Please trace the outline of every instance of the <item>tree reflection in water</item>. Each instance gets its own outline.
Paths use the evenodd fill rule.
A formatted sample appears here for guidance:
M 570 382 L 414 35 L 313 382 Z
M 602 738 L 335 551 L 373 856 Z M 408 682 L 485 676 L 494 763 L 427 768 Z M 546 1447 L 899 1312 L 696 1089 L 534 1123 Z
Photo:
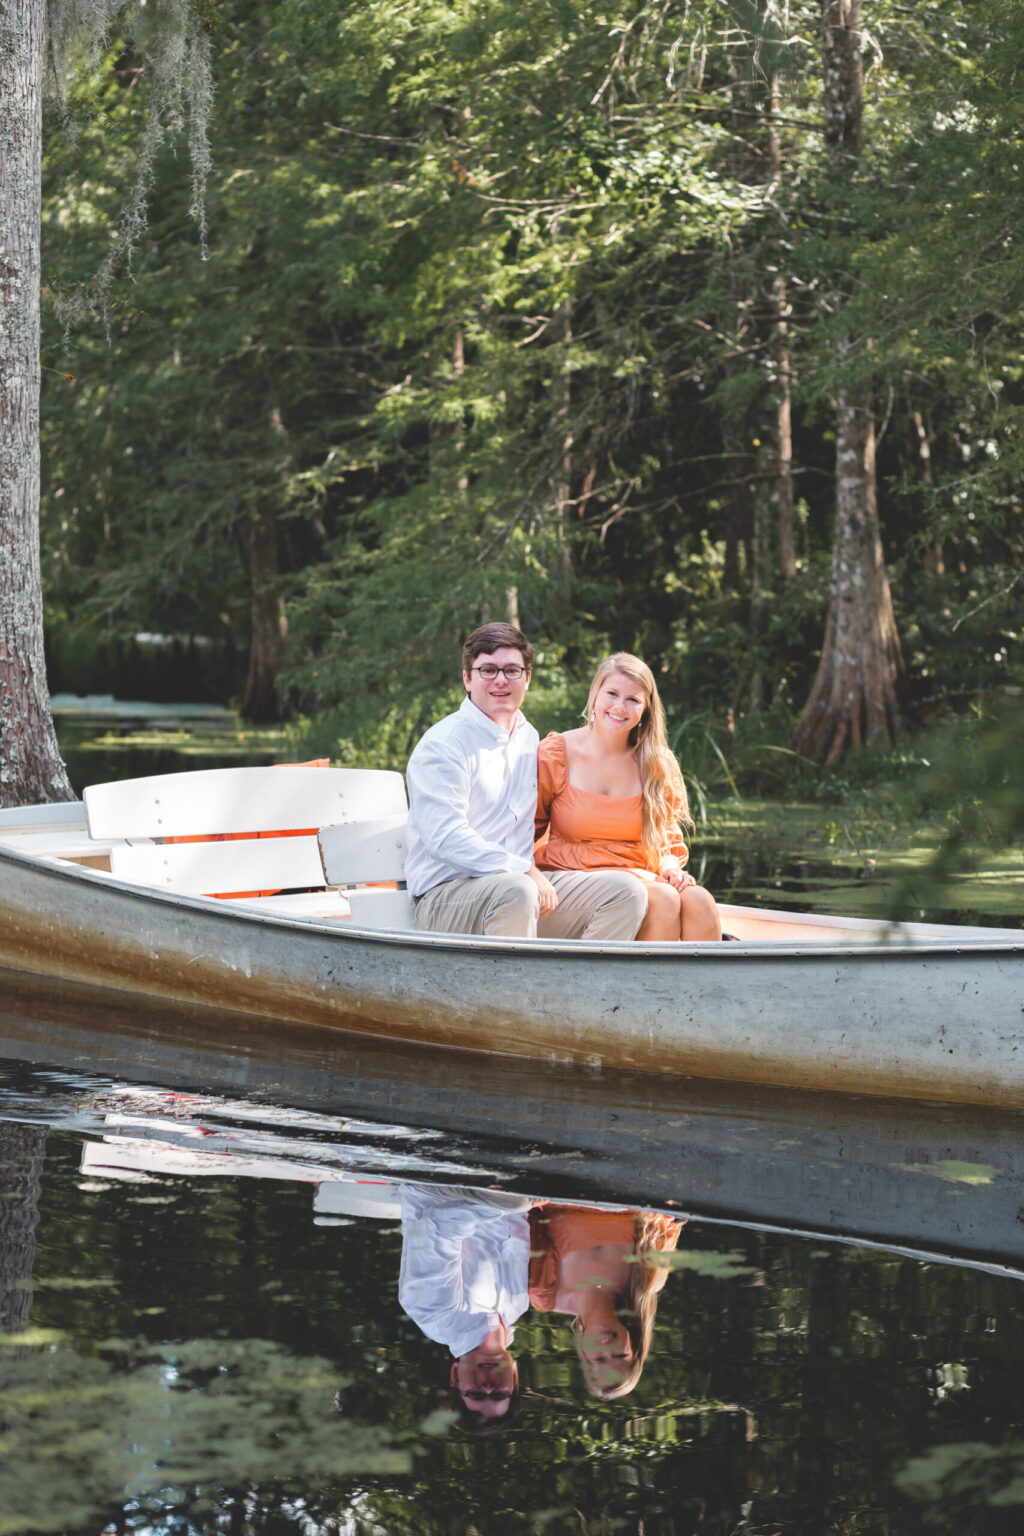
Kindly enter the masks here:
M 267 1536 L 449 1536 L 453 1533 L 760 1533 L 1017 1531 L 1024 1438 L 1024 1294 L 1017 1279 L 880 1251 L 649 1214 L 410 1183 L 325 1181 L 313 1154 L 257 1169 L 178 1117 L 178 1143 L 83 1140 L 81 1133 L 1 1120 L 0 1294 L 5 1298 L 0 1532 L 249 1532 Z M 450 1370 L 498 1329 L 518 1372 L 518 1411 L 488 1416 L 498 1431 L 481 1437 L 450 1404 Z M 645 1271 L 655 1275 L 657 1333 L 624 1397 L 593 1376 L 589 1335 L 578 1357 L 572 1317 L 613 1333 L 637 1320 Z M 333 1211 L 333 1224 L 314 1224 L 314 1208 Z

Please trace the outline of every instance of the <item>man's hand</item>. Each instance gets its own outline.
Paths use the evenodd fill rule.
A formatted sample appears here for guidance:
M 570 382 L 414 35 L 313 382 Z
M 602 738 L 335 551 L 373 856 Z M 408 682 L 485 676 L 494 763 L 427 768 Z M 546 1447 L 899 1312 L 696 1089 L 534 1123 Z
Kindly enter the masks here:
M 527 872 L 537 885 L 540 895 L 540 916 L 546 916 L 554 912 L 558 904 L 558 895 L 550 880 L 535 864 Z

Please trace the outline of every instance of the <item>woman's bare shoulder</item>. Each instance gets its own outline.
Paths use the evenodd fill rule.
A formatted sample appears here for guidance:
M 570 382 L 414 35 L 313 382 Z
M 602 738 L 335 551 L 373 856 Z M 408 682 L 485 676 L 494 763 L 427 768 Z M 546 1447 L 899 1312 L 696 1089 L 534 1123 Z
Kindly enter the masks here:
M 577 727 L 563 733 L 564 750 L 567 764 L 575 763 L 588 756 L 590 732 L 584 727 Z
M 586 727 L 576 727 L 561 734 L 568 752 L 576 752 L 585 747 L 589 741 L 590 733 Z

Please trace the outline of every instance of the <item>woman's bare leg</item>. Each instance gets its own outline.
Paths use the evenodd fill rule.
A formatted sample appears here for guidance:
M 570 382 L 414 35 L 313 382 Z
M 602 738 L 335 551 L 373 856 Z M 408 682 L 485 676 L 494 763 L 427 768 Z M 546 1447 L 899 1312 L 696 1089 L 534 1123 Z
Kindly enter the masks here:
M 680 894 L 675 888 L 663 881 L 649 881 L 644 883 L 648 896 L 648 913 L 636 936 L 637 942 L 679 940 L 681 932 L 681 907 Z
M 680 926 L 678 935 L 680 939 L 689 941 L 712 940 L 721 940 L 722 934 L 721 918 L 715 900 L 707 890 L 698 885 L 691 885 L 682 891 L 680 901 Z

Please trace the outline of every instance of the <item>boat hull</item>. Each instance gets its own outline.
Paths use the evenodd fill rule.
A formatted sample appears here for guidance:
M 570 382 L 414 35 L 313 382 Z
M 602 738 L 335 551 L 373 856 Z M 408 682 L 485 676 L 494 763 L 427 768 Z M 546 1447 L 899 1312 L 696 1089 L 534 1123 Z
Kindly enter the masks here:
M 232 1125 L 233 1165 L 244 1160 L 253 1129 L 283 1134 L 294 1156 L 293 1115 L 301 1111 L 303 1162 L 320 1166 L 324 1177 L 350 1157 L 373 1178 L 437 1178 L 436 1157 L 455 1158 L 444 1170 L 479 1188 L 503 1187 L 539 1198 L 659 1208 L 694 1217 L 873 1243 L 1024 1274 L 1024 1122 L 1016 1111 L 687 1080 L 648 1073 L 600 1072 L 469 1052 L 452 1053 L 352 1036 L 292 1023 L 264 1029 L 249 1016 L 133 998 L 131 994 L 0 969 L 0 1068 L 25 1092 L 19 1066 L 27 1061 L 61 1074 L 59 1088 L 50 1079 L 45 1112 L 49 1118 L 70 1092 L 70 1127 L 96 1134 L 95 1116 L 119 1105 L 134 1115 L 165 1114 L 175 1135 L 183 1116 L 217 1126 L 217 1093 Z M 223 1161 L 224 1141 L 203 1135 L 200 1142 L 213 1161 Z M 392 1137 L 395 1120 L 428 1134 Z M 368 1121 L 381 1124 L 384 1140 L 363 1136 Z M 84 1104 L 74 1092 L 78 1078 L 87 1084 Z M 306 1117 L 324 1117 L 319 1136 Z M 111 1097 L 106 1073 L 120 1085 Z
M 336 923 L 296 920 L 128 886 L 87 869 L 0 850 L 0 965 L 117 988 L 147 996 L 240 1011 L 280 1026 L 281 1019 L 356 1034 L 551 1061 L 773 1085 L 1024 1107 L 1024 947 L 1015 940 L 930 946 L 716 945 L 560 945 L 550 941 L 491 941 L 443 935 L 362 931 Z

